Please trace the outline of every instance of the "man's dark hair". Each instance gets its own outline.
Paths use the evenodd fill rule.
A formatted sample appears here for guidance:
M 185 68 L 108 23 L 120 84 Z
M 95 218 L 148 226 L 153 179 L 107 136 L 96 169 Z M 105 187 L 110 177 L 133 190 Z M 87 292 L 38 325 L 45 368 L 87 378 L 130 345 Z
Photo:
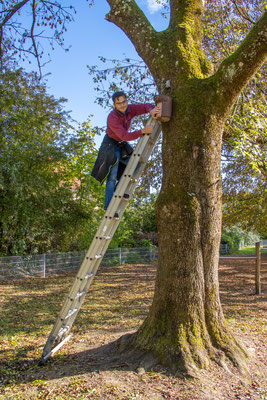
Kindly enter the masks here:
M 123 97 L 127 98 L 126 94 L 122 91 L 116 91 L 112 96 L 113 104 L 115 101 L 115 99 L 121 96 L 125 96 Z

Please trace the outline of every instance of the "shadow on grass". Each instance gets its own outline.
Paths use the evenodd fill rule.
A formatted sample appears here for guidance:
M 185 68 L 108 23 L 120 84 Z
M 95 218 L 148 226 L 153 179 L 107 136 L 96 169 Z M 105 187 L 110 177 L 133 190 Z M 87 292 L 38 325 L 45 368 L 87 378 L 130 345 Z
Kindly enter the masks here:
M 1 304 L 0 318 L 1 322 L 0 335 L 5 336 L 13 336 L 18 333 L 35 334 L 43 334 L 54 322 L 68 293 L 69 289 L 74 281 L 74 274 L 66 276 L 60 276 L 44 278 L 36 278 L 24 280 L 18 280 L 11 283 L 7 282 L 1 283 L 0 288 L 1 292 L 3 292 Z M 85 316 L 87 319 L 86 323 L 95 323 L 101 312 L 110 310 L 114 313 L 117 309 L 122 315 L 127 314 L 134 301 L 137 308 L 142 308 L 140 304 L 144 301 L 143 292 L 148 282 L 152 283 L 150 290 L 151 293 L 155 275 L 155 267 L 143 265 L 139 266 L 111 267 L 100 267 L 100 272 L 90 288 L 82 307 L 82 313 L 78 316 L 77 321 L 82 322 Z M 115 318 L 111 313 L 107 313 L 106 320 L 106 325 Z
M 52 381 L 64 377 L 73 377 L 73 376 L 93 373 L 97 374 L 103 371 L 136 371 L 140 364 L 140 359 L 139 355 L 131 355 L 130 360 L 127 355 L 118 353 L 117 339 L 111 343 L 105 344 L 95 348 L 71 354 L 58 354 L 46 361 L 44 365 L 39 366 L 39 360 L 30 361 L 25 358 L 20 360 L 14 360 L 10 362 L 3 363 L 1 367 L 2 371 L 7 373 L 6 379 L 1 382 L 5 384 L 13 383 L 11 384 L 29 383 L 40 380 Z M 25 356 L 28 349 L 26 347 L 22 354 Z M 162 367 L 158 366 L 155 370 L 160 371 Z M 13 371 L 11 372 L 8 377 L 8 371 Z M 149 363 L 149 354 L 148 361 Z

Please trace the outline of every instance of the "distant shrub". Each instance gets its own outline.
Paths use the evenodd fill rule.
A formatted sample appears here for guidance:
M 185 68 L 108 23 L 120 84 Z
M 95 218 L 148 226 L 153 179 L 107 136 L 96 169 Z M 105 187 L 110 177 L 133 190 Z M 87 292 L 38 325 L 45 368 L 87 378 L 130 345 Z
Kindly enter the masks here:
M 125 263 L 133 264 L 140 263 L 144 261 L 144 258 L 137 252 L 128 252 L 125 258 L 125 255 L 123 258 Z
M 221 239 L 221 243 L 223 244 L 227 244 L 229 248 L 229 252 L 231 253 L 237 249 L 238 247 L 236 249 L 236 245 L 233 239 L 229 236 L 225 234 L 222 234 Z

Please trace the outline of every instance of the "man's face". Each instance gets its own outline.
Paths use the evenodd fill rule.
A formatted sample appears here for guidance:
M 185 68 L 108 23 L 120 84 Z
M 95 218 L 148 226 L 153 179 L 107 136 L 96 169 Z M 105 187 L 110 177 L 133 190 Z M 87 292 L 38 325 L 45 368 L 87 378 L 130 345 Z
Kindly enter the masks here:
M 125 113 L 127 109 L 128 103 L 127 99 L 123 96 L 118 96 L 120 97 L 115 98 L 114 105 L 116 109 L 122 113 Z

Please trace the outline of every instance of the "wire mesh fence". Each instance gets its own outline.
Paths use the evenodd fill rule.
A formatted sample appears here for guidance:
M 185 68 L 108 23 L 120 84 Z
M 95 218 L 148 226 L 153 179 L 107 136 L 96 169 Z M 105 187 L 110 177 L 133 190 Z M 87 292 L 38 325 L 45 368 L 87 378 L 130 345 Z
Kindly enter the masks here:
M 26 278 L 36 276 L 41 277 L 78 270 L 87 252 L 85 249 L 85 251 L 34 255 L 18 256 L 0 257 L 0 280 L 8 279 L 17 278 L 15 279 Z M 156 261 L 158 256 L 158 250 L 156 246 L 150 246 L 152 247 L 136 248 L 128 248 L 108 249 L 103 258 L 101 265 L 108 266 L 112 266 L 126 264 L 133 264 Z M 220 251 L 221 255 L 226 255 L 229 251 L 227 245 L 221 243 Z
M 35 276 L 39 277 L 43 277 L 55 274 L 78 270 L 87 252 L 85 249 L 84 251 L 63 253 L 20 256 L 0 257 L 0 279 L 10 279 L 14 278 L 18 279 L 31 277 Z M 128 248 L 108 249 L 103 258 L 101 265 L 110 266 L 125 264 L 132 264 L 155 261 L 157 258 L 157 248 L 153 246 L 154 247 L 140 248 Z
M 220 246 L 220 254 L 228 254 L 230 249 L 230 246 L 226 243 L 221 243 Z

